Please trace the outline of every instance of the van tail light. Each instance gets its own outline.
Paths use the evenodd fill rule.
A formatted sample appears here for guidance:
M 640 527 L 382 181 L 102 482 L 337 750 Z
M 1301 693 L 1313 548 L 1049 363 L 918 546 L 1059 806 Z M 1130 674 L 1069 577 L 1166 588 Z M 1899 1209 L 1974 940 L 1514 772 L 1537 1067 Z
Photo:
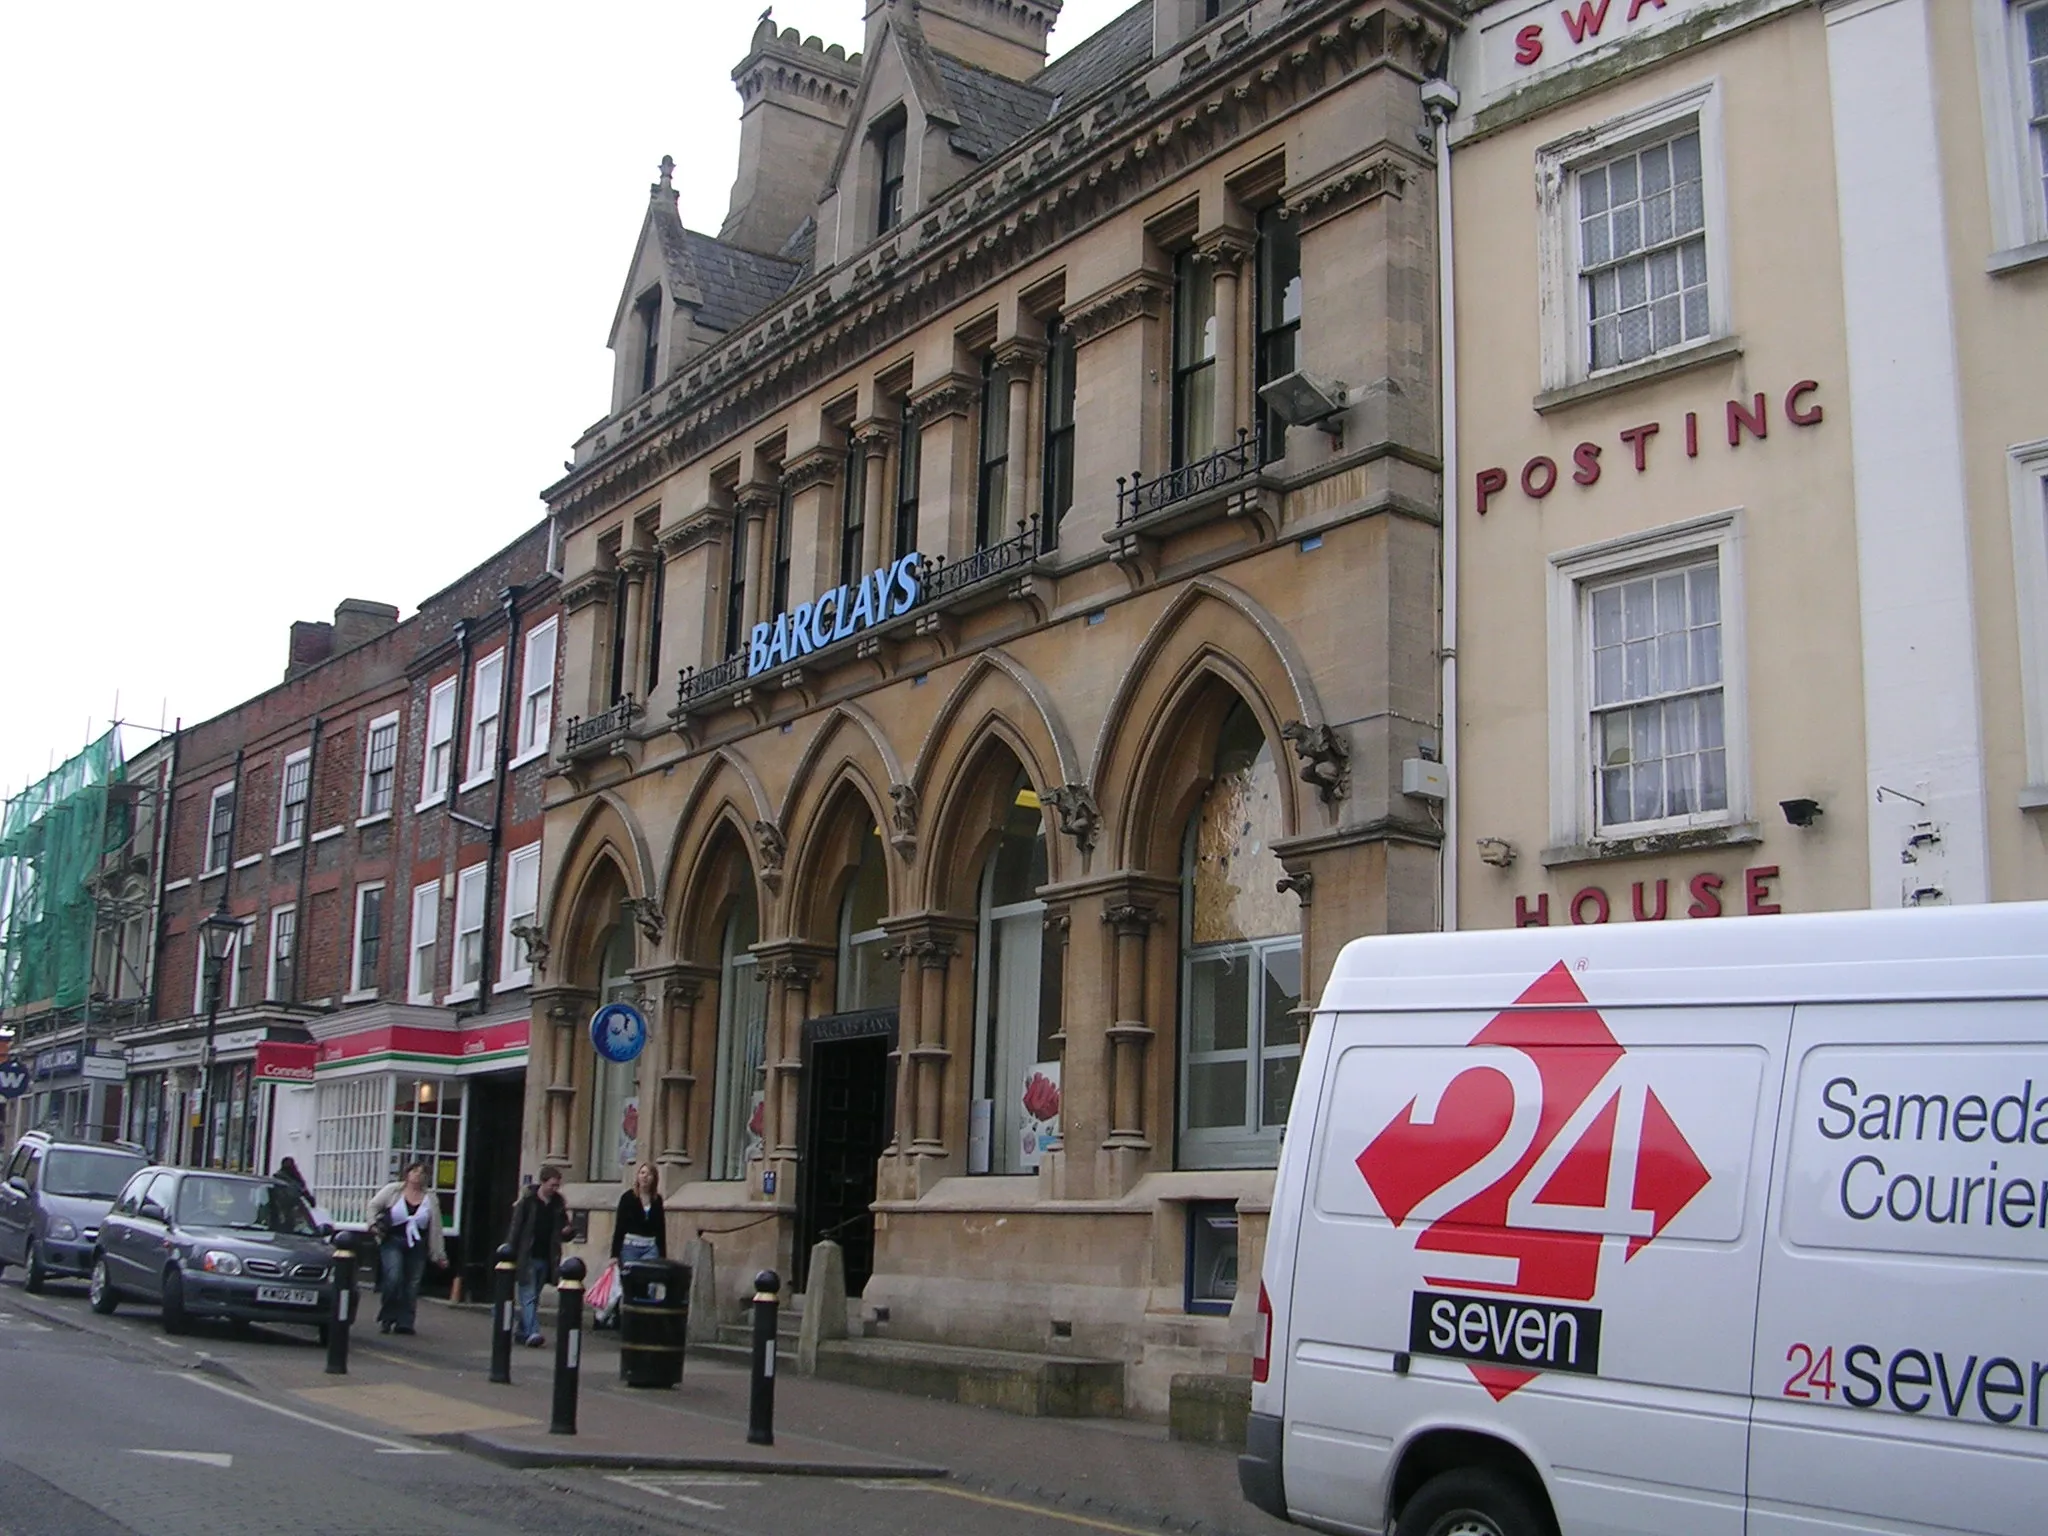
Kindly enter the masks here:
M 1252 1379 L 1254 1383 L 1265 1383 L 1269 1380 L 1273 1322 L 1272 1306 L 1265 1284 L 1261 1281 L 1257 1301 L 1257 1339 L 1252 1361 Z

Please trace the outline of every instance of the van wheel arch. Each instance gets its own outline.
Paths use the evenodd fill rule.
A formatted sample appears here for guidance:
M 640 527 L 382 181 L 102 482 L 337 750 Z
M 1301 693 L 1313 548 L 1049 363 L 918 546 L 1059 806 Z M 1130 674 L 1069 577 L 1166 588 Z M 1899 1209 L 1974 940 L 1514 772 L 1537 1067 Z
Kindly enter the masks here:
M 1437 1476 L 1464 1468 L 1491 1472 L 1518 1487 L 1547 1522 L 1552 1533 L 1559 1527 L 1543 1478 L 1525 1452 L 1513 1443 L 1489 1434 L 1470 1430 L 1436 1429 L 1418 1436 L 1403 1451 L 1393 1478 L 1386 1518 L 1386 1528 L 1397 1530 L 1401 1514 L 1415 1494 Z

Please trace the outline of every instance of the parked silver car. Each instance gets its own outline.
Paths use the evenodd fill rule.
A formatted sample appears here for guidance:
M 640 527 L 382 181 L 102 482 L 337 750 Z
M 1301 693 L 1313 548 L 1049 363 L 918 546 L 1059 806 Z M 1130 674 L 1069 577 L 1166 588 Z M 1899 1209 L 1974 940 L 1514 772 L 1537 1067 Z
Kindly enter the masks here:
M 89 1279 L 93 1310 L 108 1315 L 126 1298 L 158 1303 L 166 1332 L 183 1333 L 196 1318 L 295 1323 L 316 1327 L 324 1340 L 335 1294 L 332 1247 L 294 1185 L 266 1177 L 150 1166 L 130 1179 L 101 1227 Z
M 23 1266 L 25 1290 L 37 1294 L 51 1278 L 86 1278 L 103 1218 L 129 1179 L 148 1162 L 141 1149 L 124 1144 L 71 1140 L 33 1131 L 22 1138 L 0 1174 L 0 1272 L 10 1265 Z

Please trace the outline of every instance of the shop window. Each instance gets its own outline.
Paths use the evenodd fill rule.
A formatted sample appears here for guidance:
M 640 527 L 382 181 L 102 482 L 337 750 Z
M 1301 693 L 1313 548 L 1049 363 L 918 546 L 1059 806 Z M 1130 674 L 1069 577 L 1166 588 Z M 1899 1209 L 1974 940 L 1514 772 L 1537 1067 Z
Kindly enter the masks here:
M 897 965 L 889 958 L 890 938 L 881 925 L 888 911 L 887 867 L 879 830 L 872 827 L 862 841 L 858 867 L 842 899 L 840 916 L 837 1008 L 843 1012 L 895 1007 L 899 1001 L 900 975 Z
M 1298 336 L 1303 312 L 1303 282 L 1297 221 L 1283 217 L 1283 206 L 1275 203 L 1260 214 L 1257 229 L 1256 271 L 1257 339 L 1254 387 L 1262 388 L 1299 368 Z M 1258 443 L 1260 463 L 1271 463 L 1285 457 L 1287 423 L 1278 413 L 1261 403 L 1258 413 Z
M 391 1147 L 396 1085 L 392 1074 L 380 1072 L 318 1083 L 317 1093 L 317 1129 L 313 1181 L 318 1201 L 338 1225 L 360 1226 L 368 1221 L 370 1199 L 391 1178 Z
M 444 799 L 451 783 L 456 679 L 448 678 L 430 690 L 419 809 L 423 809 Z
M 1183 1167 L 1273 1167 L 1293 1092 L 1300 1054 L 1301 951 L 1298 903 L 1275 887 L 1284 872 L 1272 846 L 1282 833 L 1281 781 L 1272 747 L 1248 707 L 1234 702 L 1220 733 L 1211 782 L 1189 824 L 1184 845 L 1180 1118 Z
M 591 1050 L 592 1076 L 588 1178 L 592 1182 L 617 1181 L 627 1177 L 639 1159 L 638 1061 L 623 1063 L 609 1062 Z M 601 987 L 602 1001 L 638 1003 L 638 986 L 629 973 L 634 961 L 633 929 L 621 923 L 608 931 L 604 953 Z
M 389 1172 L 396 1179 L 414 1160 L 425 1164 L 428 1187 L 434 1191 L 446 1233 L 451 1236 L 460 1236 L 459 1214 L 463 1164 L 465 1098 L 460 1080 L 421 1079 L 398 1084 L 391 1124 Z
M 1192 1201 L 1186 1206 L 1185 1311 L 1196 1314 L 1226 1315 L 1230 1310 L 1237 1291 L 1239 1219 L 1234 1201 Z
M 1061 1077 L 1058 1043 L 1063 957 L 1057 935 L 1045 926 L 1046 905 L 1038 893 L 1048 880 L 1047 851 L 1039 796 L 1021 771 L 1008 789 L 999 837 L 983 868 L 980 889 L 975 1042 L 967 1166 L 972 1173 L 1032 1173 L 1058 1135 Z
M 1744 748 L 1734 515 L 1723 515 L 1552 557 L 1553 797 L 1554 839 L 1563 844 L 1727 824 L 1741 813 Z
M 978 481 L 975 547 L 980 550 L 1000 541 L 1007 495 L 1010 412 L 1009 374 L 989 355 L 983 358 L 979 418 Z
M 1190 250 L 1177 256 L 1174 263 L 1171 426 L 1172 465 L 1176 468 L 1200 461 L 1216 450 L 1214 441 L 1217 335 L 1214 286 L 1209 264 Z
M 1539 229 L 1539 272 L 1544 300 L 1542 375 L 1545 388 L 1556 388 L 1703 344 L 1728 333 L 1726 218 L 1721 191 L 1718 90 L 1710 83 L 1537 150 L 1543 217 Z
M 1073 504 L 1075 450 L 1076 350 L 1072 333 L 1057 317 L 1048 325 L 1044 389 L 1040 546 L 1047 551 L 1057 546 L 1059 525 Z
M 720 1001 L 710 1178 L 733 1181 L 745 1177 L 748 1163 L 762 1156 L 765 1091 L 766 986 L 750 948 L 759 938 L 757 912 L 751 891 L 744 891 L 735 902 L 725 928 L 721 959 Z

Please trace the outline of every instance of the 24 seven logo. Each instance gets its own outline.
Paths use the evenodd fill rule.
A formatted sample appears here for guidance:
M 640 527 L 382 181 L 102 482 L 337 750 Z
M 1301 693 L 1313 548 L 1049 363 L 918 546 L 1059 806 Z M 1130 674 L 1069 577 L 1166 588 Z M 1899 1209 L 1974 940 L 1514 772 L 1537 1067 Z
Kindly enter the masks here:
M 1595 1299 L 1605 1238 L 1626 1237 L 1625 1263 L 1653 1241 L 1710 1182 L 1710 1174 L 1656 1093 L 1560 962 L 1517 998 L 1517 1006 L 1541 1011 L 1501 1012 L 1471 1040 L 1472 1064 L 1412 1099 L 1372 1140 L 1355 1161 L 1381 1208 L 1398 1229 L 1415 1224 L 1417 1252 L 1440 1256 L 1441 1272 L 1424 1274 L 1428 1286 L 1581 1303 Z M 1597 1370 L 1599 1312 L 1583 1307 L 1540 1306 L 1431 1291 L 1415 1293 L 1410 1351 L 1460 1358 L 1497 1401 L 1548 1369 Z

